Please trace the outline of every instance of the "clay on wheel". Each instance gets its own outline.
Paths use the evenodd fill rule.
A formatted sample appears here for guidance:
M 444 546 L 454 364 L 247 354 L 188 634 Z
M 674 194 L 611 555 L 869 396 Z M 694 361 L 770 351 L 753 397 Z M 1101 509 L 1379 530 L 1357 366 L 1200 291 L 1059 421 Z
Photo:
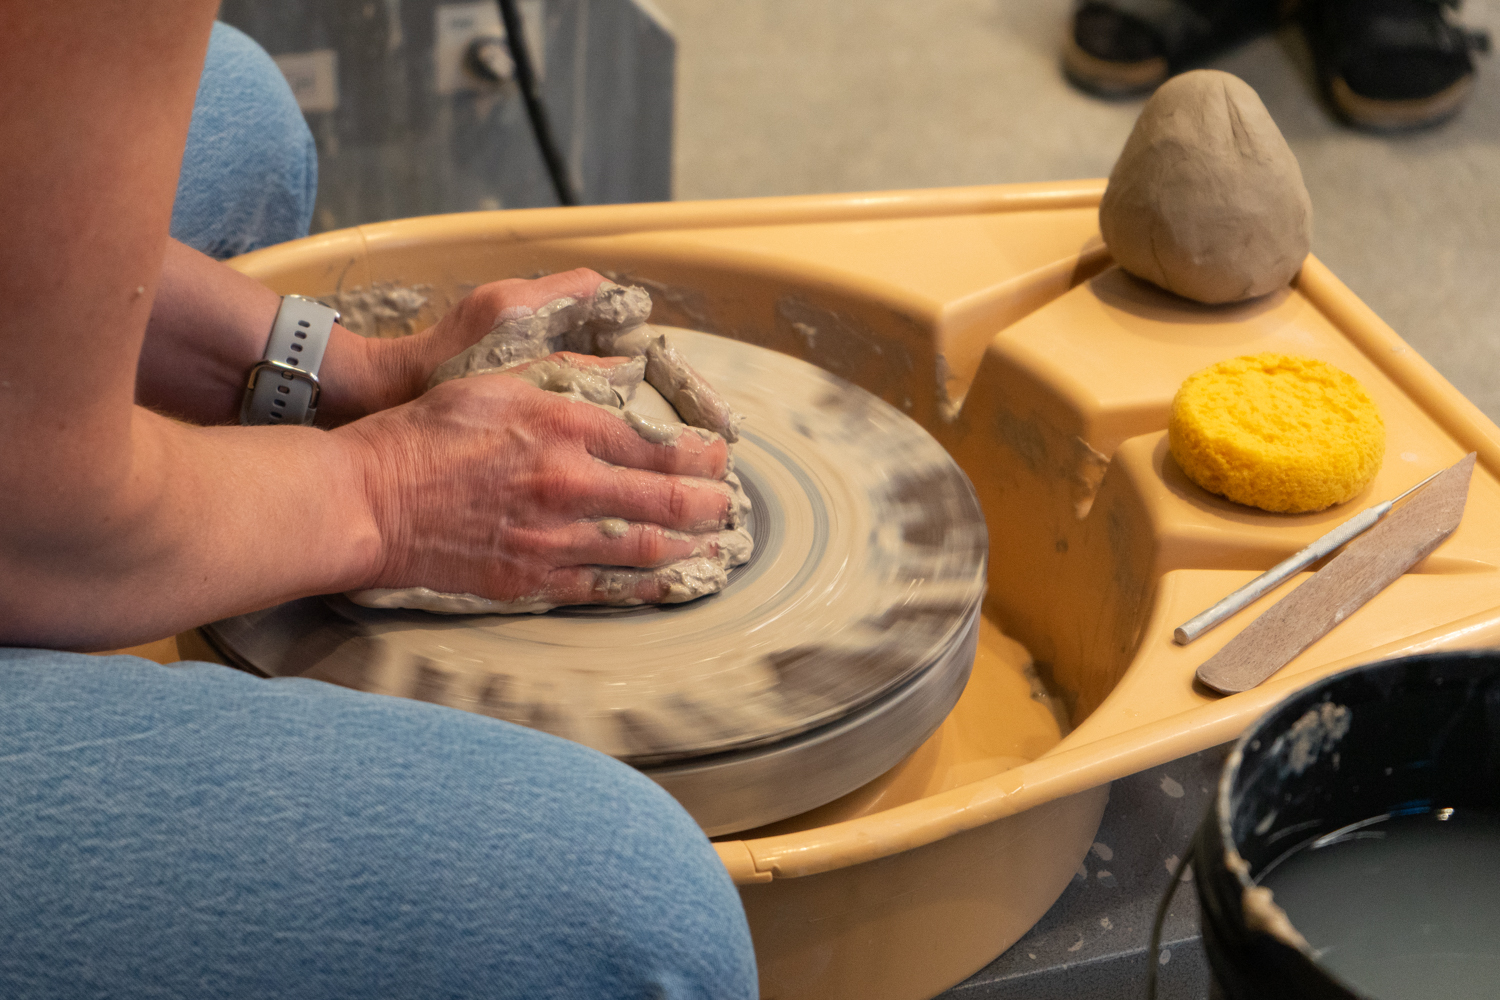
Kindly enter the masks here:
M 720 396 L 660 334 L 646 323 L 652 308 L 649 293 L 637 286 L 621 286 L 605 280 L 591 298 L 559 298 L 534 311 L 524 309 L 502 319 L 493 330 L 472 347 L 436 368 L 429 382 L 429 387 L 453 378 L 502 368 L 562 351 L 606 357 L 642 357 L 646 360 L 645 380 L 665 398 L 686 423 L 718 433 L 731 444 L 737 440 L 738 418 Z
M 972 629 L 985 589 L 988 542 L 979 502 L 961 469 L 934 439 L 893 406 L 803 361 L 727 338 L 673 328 L 665 334 L 747 419 L 734 464 L 754 507 L 749 511 L 755 551 L 719 594 L 671 606 L 559 608 L 546 615 L 494 614 L 456 619 L 409 610 L 370 610 L 337 596 L 309 598 L 212 625 L 215 641 L 266 674 L 317 678 L 365 691 L 416 698 L 543 729 L 644 767 L 769 746 L 840 720 L 898 691 L 937 664 L 973 658 Z M 739 795 L 733 783 L 712 790 L 715 801 Z M 841 773 L 856 762 L 830 761 L 826 766 Z
M 1200 69 L 1174 78 L 1159 88 L 1143 110 L 1113 170 L 1100 207 L 1100 231 L 1117 263 L 1130 273 L 1184 297 L 1212 305 L 1261 296 L 1289 284 L 1311 249 L 1311 203 L 1296 159 L 1255 91 L 1232 74 Z
M 537 310 L 516 310 L 473 346 L 435 369 L 428 388 L 450 379 L 489 374 L 519 378 L 543 390 L 555 392 L 615 414 L 646 440 L 661 444 L 673 443 L 685 432 L 737 441 L 739 418 L 717 393 L 659 333 L 643 323 L 650 311 L 649 295 L 642 289 L 604 282 L 590 299 L 559 298 Z M 755 544 L 747 528 L 751 503 L 735 472 L 732 443 L 724 482 L 730 493 L 728 524 L 716 535 L 714 552 L 700 553 L 659 568 L 601 567 L 593 589 L 594 603 L 619 606 L 639 604 L 638 583 L 649 578 L 663 587 L 662 604 L 683 603 L 723 590 L 730 569 L 748 562 Z M 496 600 L 469 593 L 447 593 L 417 586 L 356 591 L 345 595 L 356 604 L 372 608 L 421 610 L 446 614 L 539 614 L 560 606 L 543 594 L 524 595 L 513 600 Z M 630 362 L 604 370 L 549 356 L 561 351 L 630 358 Z M 614 538 L 629 530 L 626 522 L 607 517 L 599 522 L 599 531 Z

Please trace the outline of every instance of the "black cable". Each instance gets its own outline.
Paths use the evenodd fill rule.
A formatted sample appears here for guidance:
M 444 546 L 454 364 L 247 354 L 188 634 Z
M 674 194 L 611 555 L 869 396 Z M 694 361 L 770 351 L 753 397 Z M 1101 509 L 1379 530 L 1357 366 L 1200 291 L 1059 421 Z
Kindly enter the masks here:
M 1170 905 L 1185 872 L 1191 864 L 1197 840 L 1195 836 L 1173 871 L 1168 888 L 1158 907 L 1153 924 L 1147 956 L 1146 1000 L 1157 1000 L 1157 994 L 1160 960 L 1159 956 L 1164 925 Z
M 522 94 L 534 135 L 560 204 L 570 206 L 579 204 L 566 164 L 556 143 L 540 94 L 525 38 L 523 26 L 514 0 L 497 0 L 501 17 L 506 31 L 506 42 L 514 64 L 516 78 Z

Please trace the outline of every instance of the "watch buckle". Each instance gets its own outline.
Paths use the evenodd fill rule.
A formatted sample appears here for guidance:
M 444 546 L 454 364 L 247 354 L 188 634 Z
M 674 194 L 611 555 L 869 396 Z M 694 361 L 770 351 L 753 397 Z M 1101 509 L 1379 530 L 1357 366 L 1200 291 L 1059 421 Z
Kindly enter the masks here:
M 309 414 L 317 409 L 321 393 L 321 385 L 317 375 L 292 365 L 270 359 L 259 362 L 251 368 L 247 382 L 247 392 L 253 392 L 263 371 L 268 370 L 279 372 L 283 379 L 294 379 L 306 382 L 311 386 L 311 396 L 307 407 Z

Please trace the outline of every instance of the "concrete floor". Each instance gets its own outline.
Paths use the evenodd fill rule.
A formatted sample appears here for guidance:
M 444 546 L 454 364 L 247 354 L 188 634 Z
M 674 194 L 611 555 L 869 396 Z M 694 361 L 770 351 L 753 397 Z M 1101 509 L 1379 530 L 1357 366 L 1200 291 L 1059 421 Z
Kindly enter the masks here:
M 679 44 L 675 196 L 688 199 L 892 189 L 1107 176 L 1143 102 L 1102 102 L 1070 88 L 1057 73 L 1057 52 L 1072 0 L 799 0 L 653 0 L 675 27 Z M 1457 119 L 1428 132 L 1391 138 L 1361 134 L 1334 123 L 1314 91 L 1310 56 L 1295 29 L 1230 52 L 1212 65 L 1239 75 L 1257 89 L 1301 162 L 1315 210 L 1314 253 L 1490 417 L 1500 422 L 1500 59 L 1480 57 L 1477 92 Z M 1469 0 L 1462 20 L 1500 35 L 1500 0 Z

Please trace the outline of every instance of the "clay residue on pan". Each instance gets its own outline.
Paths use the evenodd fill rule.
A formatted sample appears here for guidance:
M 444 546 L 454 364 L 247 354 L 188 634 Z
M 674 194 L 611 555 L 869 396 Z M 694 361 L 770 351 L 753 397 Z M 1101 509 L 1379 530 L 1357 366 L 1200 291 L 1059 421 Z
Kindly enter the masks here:
M 905 410 L 911 410 L 912 378 L 917 368 L 908 347 L 897 338 L 878 334 L 855 317 L 815 304 L 795 295 L 780 297 L 776 306 L 778 325 L 789 335 L 787 339 L 805 344 L 807 359 L 827 371 L 861 387 Z
M 1109 457 L 1095 449 L 1081 437 L 1075 436 L 1073 469 L 1070 477 L 1075 515 L 1078 520 L 1085 520 L 1090 512 L 1096 495 L 1110 461 Z
M 958 418 L 962 408 L 962 398 L 955 399 L 950 393 L 949 385 L 953 378 L 951 366 L 944 354 L 938 353 L 935 358 L 934 372 L 935 394 L 939 416 L 946 423 L 954 423 Z
M 1110 457 L 1094 447 L 1081 436 L 1073 435 L 1066 438 L 1055 428 L 1043 423 L 1035 416 L 1022 417 L 1003 408 L 996 411 L 993 425 L 998 437 L 1016 453 L 1033 473 L 1066 481 L 1076 518 L 1081 521 L 1087 518 L 1110 462 Z
M 397 281 L 387 281 L 340 291 L 317 300 L 341 313 L 340 324 L 352 332 L 368 337 L 402 337 L 416 332 L 422 312 L 432 300 L 435 288 L 426 284 L 404 285 Z

